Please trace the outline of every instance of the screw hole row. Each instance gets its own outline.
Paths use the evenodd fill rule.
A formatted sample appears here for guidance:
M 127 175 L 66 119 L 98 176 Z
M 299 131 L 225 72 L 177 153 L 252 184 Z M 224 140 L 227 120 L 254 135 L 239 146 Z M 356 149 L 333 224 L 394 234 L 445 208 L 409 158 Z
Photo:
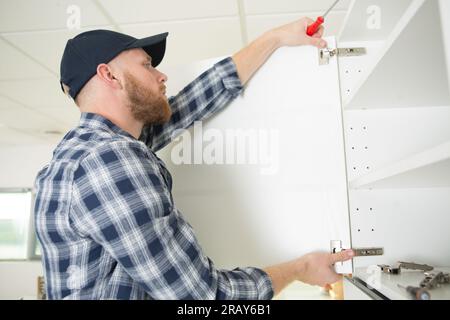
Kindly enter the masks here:
M 371 211 L 373 211 L 373 208 L 371 207 L 368 209 Z M 356 211 L 360 211 L 360 208 L 356 208 Z
M 367 150 L 368 150 L 368 146 L 365 146 L 364 149 Z M 355 150 L 357 148 L 353 147 L 352 146 L 352 150 Z

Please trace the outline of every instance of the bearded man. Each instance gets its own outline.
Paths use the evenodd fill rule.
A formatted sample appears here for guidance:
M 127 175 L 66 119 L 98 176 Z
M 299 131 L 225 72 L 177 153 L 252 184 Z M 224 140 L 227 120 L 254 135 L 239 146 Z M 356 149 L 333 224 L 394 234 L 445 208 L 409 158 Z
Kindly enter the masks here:
M 335 262 L 351 259 L 352 250 L 335 254 L 323 253 L 312 253 L 291 261 L 262 269 L 253 267 L 219 270 L 203 252 L 191 227 L 175 204 L 172 195 L 172 178 L 164 164 L 155 153 L 168 144 L 177 130 L 187 128 L 197 121 L 206 119 L 224 108 L 243 91 L 248 80 L 276 49 L 283 46 L 313 45 L 324 48 L 323 27 L 311 38 L 306 33 L 306 27 L 314 21 L 304 18 L 298 21 L 269 31 L 235 54 L 218 62 L 170 99 L 165 98 L 167 76 L 156 69 L 164 57 L 167 33 L 140 39 L 112 31 L 96 30 L 83 33 L 68 41 L 61 62 L 61 87 L 66 94 L 73 98 L 81 113 L 79 125 L 67 133 L 54 151 L 52 161 L 38 173 L 36 181 L 36 199 L 34 207 L 36 231 L 41 245 L 47 295 L 49 299 L 270 299 L 294 280 L 324 286 L 340 279 L 332 267 Z

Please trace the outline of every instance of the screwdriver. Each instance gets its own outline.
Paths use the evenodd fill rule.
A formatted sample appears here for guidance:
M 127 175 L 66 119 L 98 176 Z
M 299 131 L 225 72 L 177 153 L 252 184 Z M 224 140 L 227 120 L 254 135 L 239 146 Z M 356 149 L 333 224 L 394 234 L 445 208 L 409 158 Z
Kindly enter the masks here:
M 431 297 L 429 292 L 425 289 L 423 288 L 410 286 L 406 287 L 402 286 L 399 284 L 398 283 L 398 287 L 404 289 L 408 292 L 417 300 L 430 300 Z
M 325 22 L 325 18 L 328 14 L 337 4 L 340 0 L 336 0 L 331 7 L 327 10 L 323 16 L 319 16 L 316 20 L 312 25 L 308 26 L 307 30 L 307 34 L 308 36 L 312 36 L 317 32 L 321 25 Z

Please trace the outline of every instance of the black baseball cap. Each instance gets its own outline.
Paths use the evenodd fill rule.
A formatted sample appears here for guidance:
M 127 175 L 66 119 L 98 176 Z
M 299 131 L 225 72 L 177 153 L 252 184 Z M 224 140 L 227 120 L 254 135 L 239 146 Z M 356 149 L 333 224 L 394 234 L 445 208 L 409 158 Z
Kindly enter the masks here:
M 109 62 L 122 52 L 129 49 L 140 48 L 144 50 L 151 56 L 153 67 L 157 67 L 163 59 L 165 53 L 167 32 L 141 39 L 137 39 L 131 36 L 117 32 L 108 30 L 95 30 L 82 33 L 67 42 L 60 65 L 60 82 L 63 92 L 65 92 L 63 84 L 69 88 L 69 94 L 74 99 L 86 83 L 96 74 L 97 66 L 100 64 Z

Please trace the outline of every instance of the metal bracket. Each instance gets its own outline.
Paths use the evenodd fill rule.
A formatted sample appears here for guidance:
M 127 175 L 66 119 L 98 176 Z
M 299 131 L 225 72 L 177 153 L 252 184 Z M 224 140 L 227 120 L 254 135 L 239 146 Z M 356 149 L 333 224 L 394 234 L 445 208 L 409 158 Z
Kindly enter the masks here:
M 412 262 L 405 262 L 399 261 L 398 263 L 400 268 L 403 269 L 416 270 L 420 270 L 426 272 L 432 271 L 434 268 L 435 267 L 424 264 L 419 264 Z
M 365 48 L 359 47 L 361 48 L 340 48 L 332 49 L 332 50 L 327 48 L 321 49 L 319 49 L 319 65 L 328 65 L 329 63 L 329 59 L 334 56 L 344 57 L 359 56 L 364 55 L 367 53 L 366 48 Z
M 450 273 L 439 272 L 436 274 L 437 273 L 432 273 L 426 272 L 425 275 L 425 279 L 421 281 L 420 286 L 420 287 L 430 289 L 434 289 L 439 287 L 443 284 L 450 284 Z
M 388 265 L 384 265 L 384 264 L 382 265 L 378 265 L 383 273 L 392 274 L 396 275 L 400 273 L 401 269 L 398 267 L 393 267 Z
M 379 247 L 374 247 L 372 248 L 352 248 L 355 254 L 355 257 L 374 256 L 379 256 L 384 254 L 384 249 Z M 331 252 L 334 253 L 340 252 L 345 249 L 342 248 L 342 241 L 340 240 L 332 240 L 331 243 Z
M 389 274 L 396 274 L 394 275 L 400 274 L 402 269 L 417 270 L 423 271 L 425 272 L 430 271 L 434 269 L 434 267 L 424 264 L 419 264 L 412 262 L 405 262 L 399 261 L 396 266 L 382 265 L 377 265 L 381 268 L 382 272 Z
M 382 248 L 354 248 L 352 249 L 355 253 L 356 258 L 357 257 L 368 256 L 380 256 L 384 254 L 384 249 Z

